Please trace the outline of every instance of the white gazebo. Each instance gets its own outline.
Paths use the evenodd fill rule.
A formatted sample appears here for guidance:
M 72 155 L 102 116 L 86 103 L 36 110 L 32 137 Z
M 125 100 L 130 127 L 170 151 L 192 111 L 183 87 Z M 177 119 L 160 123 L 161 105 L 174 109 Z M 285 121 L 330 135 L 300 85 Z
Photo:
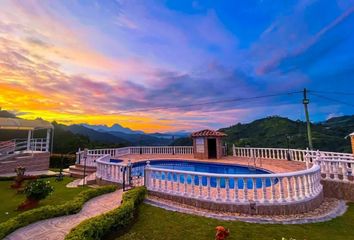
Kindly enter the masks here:
M 28 135 L 27 140 L 21 142 L 20 150 L 49 152 L 53 148 L 50 148 L 50 144 L 53 143 L 54 127 L 51 123 L 42 119 L 30 120 L 15 118 L 0 118 L 0 130 L 11 130 L 28 131 Z M 39 130 L 46 130 L 46 139 L 38 139 L 34 138 L 34 131 Z M 16 141 L 12 140 L 15 144 L 14 148 L 18 147 Z

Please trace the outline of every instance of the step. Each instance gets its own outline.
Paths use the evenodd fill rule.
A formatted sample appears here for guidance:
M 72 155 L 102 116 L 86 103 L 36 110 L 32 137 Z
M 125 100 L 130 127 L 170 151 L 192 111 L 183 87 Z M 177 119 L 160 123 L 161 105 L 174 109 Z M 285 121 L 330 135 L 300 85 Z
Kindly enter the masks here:
M 78 178 L 82 178 L 84 175 L 84 169 L 82 168 L 77 168 L 76 165 L 69 167 L 69 171 L 72 177 Z M 86 169 L 86 176 L 90 175 L 91 174 L 96 172 L 96 171 L 95 167 L 94 169 L 90 168 L 92 169 Z
M 76 164 L 75 165 L 71 165 L 69 168 L 83 169 L 82 170 L 85 168 L 84 165 Z M 86 166 L 86 170 L 89 170 L 96 171 L 96 167 L 94 166 Z

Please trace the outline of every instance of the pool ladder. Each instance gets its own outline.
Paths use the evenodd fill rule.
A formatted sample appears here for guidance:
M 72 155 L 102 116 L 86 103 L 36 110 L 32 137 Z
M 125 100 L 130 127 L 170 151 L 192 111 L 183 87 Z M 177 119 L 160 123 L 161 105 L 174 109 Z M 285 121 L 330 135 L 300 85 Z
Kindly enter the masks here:
M 253 156 L 252 158 L 248 158 L 248 169 L 254 171 L 257 169 L 257 163 L 257 161 L 259 166 L 258 167 L 262 167 L 262 159 L 259 157 L 257 157 Z M 252 159 L 252 163 L 251 161 Z

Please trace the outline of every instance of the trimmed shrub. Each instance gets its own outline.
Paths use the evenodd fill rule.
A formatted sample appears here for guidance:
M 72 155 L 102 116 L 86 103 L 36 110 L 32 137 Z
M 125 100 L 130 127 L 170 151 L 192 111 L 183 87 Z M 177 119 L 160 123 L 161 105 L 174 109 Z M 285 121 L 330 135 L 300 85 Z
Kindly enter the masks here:
M 49 181 L 37 180 L 36 180 L 28 183 L 24 190 L 24 192 L 26 195 L 27 199 L 40 200 L 44 199 L 54 191 L 54 188 L 51 186 Z
M 2 239 L 7 235 L 19 228 L 23 227 L 38 221 L 50 218 L 66 215 L 70 215 L 79 212 L 82 208 L 83 204 L 90 199 L 103 194 L 112 192 L 116 190 L 116 186 L 105 186 L 95 189 L 89 189 L 84 191 L 80 193 L 72 200 L 60 205 L 50 205 L 41 207 L 31 210 L 27 211 L 16 216 L 0 224 L 0 239 Z
M 117 208 L 106 213 L 86 220 L 82 222 L 76 227 L 72 229 L 70 233 L 66 236 L 65 240 L 79 240 L 83 239 L 88 240 L 96 240 L 103 239 L 103 237 L 113 231 L 117 231 L 122 230 L 132 223 L 137 212 L 137 208 L 144 199 L 146 194 L 146 187 L 139 187 L 129 191 L 123 195 L 123 203 Z

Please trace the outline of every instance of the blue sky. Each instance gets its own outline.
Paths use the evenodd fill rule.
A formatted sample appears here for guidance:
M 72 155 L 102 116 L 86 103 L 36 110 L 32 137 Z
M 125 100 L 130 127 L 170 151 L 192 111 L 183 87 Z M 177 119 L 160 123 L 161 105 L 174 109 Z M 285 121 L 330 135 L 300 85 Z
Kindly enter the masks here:
M 184 105 L 226 99 L 242 98 L 279 93 L 299 91 L 306 87 L 311 90 L 318 91 L 317 95 L 339 100 L 339 103 L 310 93 L 310 112 L 312 121 L 320 121 L 335 116 L 354 114 L 354 91 L 352 87 L 354 72 L 354 1 L 273 1 L 134 1 L 10 1 L 2 0 L 0 14 L 0 67 L 1 87 L 7 90 L 0 92 L 0 105 L 4 108 L 18 113 L 27 118 L 41 117 L 69 124 L 80 122 L 110 124 L 117 122 L 125 126 L 146 131 L 211 128 L 218 128 L 271 115 L 279 115 L 295 119 L 305 119 L 300 94 L 247 101 L 239 101 L 194 107 L 150 110 L 154 107 Z M 344 92 L 352 95 L 335 94 L 322 92 Z M 18 96 L 11 99 L 7 96 Z

